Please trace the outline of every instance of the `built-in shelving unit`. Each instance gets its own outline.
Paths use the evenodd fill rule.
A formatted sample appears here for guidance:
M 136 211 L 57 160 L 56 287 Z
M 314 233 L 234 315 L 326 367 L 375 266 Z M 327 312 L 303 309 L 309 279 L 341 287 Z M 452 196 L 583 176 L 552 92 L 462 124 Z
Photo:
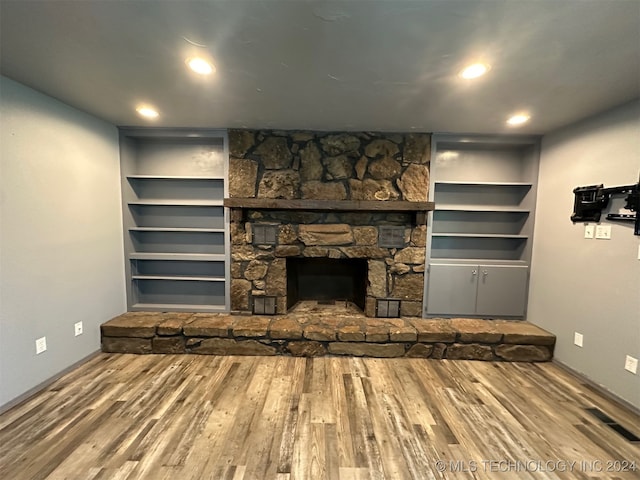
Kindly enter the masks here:
M 435 201 L 435 209 L 428 217 L 428 268 L 425 291 L 425 312 L 428 316 L 441 315 L 463 315 L 523 317 L 526 311 L 526 294 L 531 253 L 538 163 L 538 137 L 459 136 L 449 135 L 434 135 L 432 142 L 431 183 L 429 200 Z
M 121 129 L 121 166 L 128 306 L 129 310 L 194 311 L 229 311 L 229 274 L 228 219 L 223 206 L 223 200 L 227 194 L 226 169 L 228 154 L 226 131 L 193 131 L 154 129 Z

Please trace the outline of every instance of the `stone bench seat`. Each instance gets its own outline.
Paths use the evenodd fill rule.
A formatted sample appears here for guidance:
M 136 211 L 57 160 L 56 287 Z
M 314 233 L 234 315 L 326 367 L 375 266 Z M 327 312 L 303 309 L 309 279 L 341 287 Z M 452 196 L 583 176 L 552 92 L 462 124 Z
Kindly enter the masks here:
M 320 314 L 265 316 L 195 313 L 129 312 L 109 320 L 101 326 L 102 348 L 103 352 L 147 354 L 274 355 L 311 356 L 340 355 L 379 357 L 412 357 L 440 359 L 460 359 L 494 361 L 522 361 L 531 362 L 548 361 L 552 358 L 556 337 L 527 321 L 492 320 L 459 318 L 447 319 L 426 319 L 411 317 L 386 319 L 366 317 L 362 315 L 324 315 Z

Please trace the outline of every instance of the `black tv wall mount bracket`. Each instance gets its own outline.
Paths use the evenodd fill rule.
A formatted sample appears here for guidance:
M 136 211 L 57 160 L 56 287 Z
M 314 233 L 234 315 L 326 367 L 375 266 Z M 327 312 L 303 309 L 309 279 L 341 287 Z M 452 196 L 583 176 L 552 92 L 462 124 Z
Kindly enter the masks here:
M 640 235 L 640 178 L 636 184 L 604 188 L 604 184 L 580 187 L 576 187 L 573 191 L 574 195 L 574 210 L 570 220 L 573 222 L 599 222 L 601 217 L 602 210 L 608 206 L 611 196 L 616 195 L 626 195 L 624 208 L 635 213 L 629 214 L 611 213 L 607 214 L 606 219 L 613 221 L 627 221 L 634 222 L 634 235 Z

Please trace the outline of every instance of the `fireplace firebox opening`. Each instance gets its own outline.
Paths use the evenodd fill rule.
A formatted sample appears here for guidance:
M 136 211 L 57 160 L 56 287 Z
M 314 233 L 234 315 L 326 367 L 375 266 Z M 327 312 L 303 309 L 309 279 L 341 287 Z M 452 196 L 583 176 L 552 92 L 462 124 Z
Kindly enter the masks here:
M 352 302 L 364 311 L 367 286 L 368 263 L 366 259 L 300 258 L 287 258 L 286 268 L 287 272 L 287 311 L 300 301 L 309 300 L 315 300 L 319 303 L 337 301 L 343 301 Z

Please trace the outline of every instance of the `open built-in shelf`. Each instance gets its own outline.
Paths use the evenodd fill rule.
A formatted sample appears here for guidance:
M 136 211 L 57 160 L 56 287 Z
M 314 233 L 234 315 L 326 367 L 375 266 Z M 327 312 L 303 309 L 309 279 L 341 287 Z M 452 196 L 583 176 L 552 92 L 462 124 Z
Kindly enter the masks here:
M 228 232 L 223 204 L 227 158 L 226 133 L 222 131 L 185 131 L 154 129 L 121 129 L 121 162 L 127 284 L 128 309 L 132 310 L 181 311 L 229 311 Z

